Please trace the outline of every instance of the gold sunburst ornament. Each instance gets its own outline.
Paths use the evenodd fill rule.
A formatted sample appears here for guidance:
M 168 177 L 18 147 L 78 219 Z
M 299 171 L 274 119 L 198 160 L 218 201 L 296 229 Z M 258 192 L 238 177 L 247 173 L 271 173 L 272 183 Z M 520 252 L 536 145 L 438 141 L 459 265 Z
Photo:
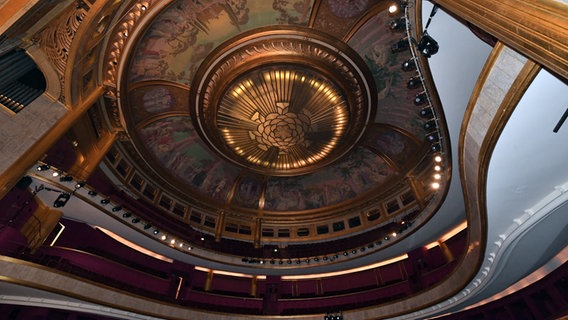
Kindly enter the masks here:
M 285 69 L 262 68 L 246 74 L 244 79 L 237 81 L 228 91 L 221 101 L 217 114 L 218 127 L 228 145 L 251 164 L 262 167 L 280 170 L 300 168 L 314 163 L 326 157 L 334 148 L 339 138 L 343 135 L 348 119 L 348 115 L 345 102 L 341 97 L 338 90 L 316 74 L 307 70 L 297 70 L 289 66 Z
M 195 84 L 190 93 L 195 107 L 191 110 L 195 125 L 212 149 L 230 161 L 254 171 L 271 175 L 288 176 L 308 173 L 339 158 L 352 148 L 362 135 L 367 124 L 372 118 L 374 97 L 364 63 L 357 63 L 336 47 L 328 44 L 321 39 L 308 39 L 300 29 L 283 30 L 279 29 L 242 35 L 242 39 L 232 39 L 211 54 L 195 75 Z M 341 45 L 341 49 L 348 51 L 349 47 Z

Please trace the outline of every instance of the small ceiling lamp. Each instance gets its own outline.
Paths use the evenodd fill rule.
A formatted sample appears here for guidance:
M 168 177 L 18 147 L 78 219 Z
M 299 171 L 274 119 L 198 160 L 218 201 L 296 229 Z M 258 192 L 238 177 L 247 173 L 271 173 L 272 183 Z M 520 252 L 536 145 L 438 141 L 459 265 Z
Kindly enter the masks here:
M 36 168 L 37 171 L 45 171 L 50 169 L 50 166 L 45 164 L 43 165 L 41 165 Z
M 388 9 L 389 14 L 392 15 L 398 12 L 399 10 L 399 8 L 397 4 L 391 4 Z

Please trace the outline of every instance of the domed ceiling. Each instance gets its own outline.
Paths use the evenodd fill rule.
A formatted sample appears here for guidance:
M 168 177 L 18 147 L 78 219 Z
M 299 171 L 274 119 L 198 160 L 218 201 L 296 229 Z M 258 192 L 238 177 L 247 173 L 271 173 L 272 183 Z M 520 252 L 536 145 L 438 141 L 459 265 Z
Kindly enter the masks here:
M 121 123 L 127 133 L 118 144 L 115 159 L 123 159 L 120 165 L 113 164 L 119 177 L 140 198 L 153 203 L 166 213 L 165 217 L 213 236 L 255 243 L 255 247 L 270 243 L 282 245 L 330 240 L 363 233 L 394 221 L 404 223 L 404 217 L 437 205 L 429 201 L 443 191 L 430 188 L 435 165 L 432 150 L 447 148 L 448 140 L 439 137 L 445 132 L 440 107 L 415 100 L 426 88 L 425 83 L 408 81 L 418 74 L 416 68 L 404 72 L 401 66 L 405 61 L 419 62 L 404 45 L 398 51 L 395 44 L 407 35 L 404 30 L 393 30 L 389 24 L 404 13 L 388 14 L 389 1 L 203 1 L 179 0 L 160 8 L 147 1 L 137 7 L 141 18 L 129 29 L 127 49 L 120 53 L 124 62 L 120 68 L 116 92 Z M 437 136 L 430 140 L 425 138 L 433 128 Z M 434 128 L 428 120 L 438 114 Z M 436 210 L 430 208 L 427 217 Z

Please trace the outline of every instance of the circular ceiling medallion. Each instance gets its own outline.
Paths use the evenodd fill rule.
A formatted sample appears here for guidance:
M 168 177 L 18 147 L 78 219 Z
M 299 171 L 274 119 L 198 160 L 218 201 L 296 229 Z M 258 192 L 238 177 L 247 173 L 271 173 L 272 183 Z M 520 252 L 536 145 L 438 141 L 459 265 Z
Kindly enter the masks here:
M 375 96 L 371 77 L 364 62 L 345 44 L 328 36 L 299 28 L 259 29 L 231 39 L 211 53 L 195 75 L 190 94 L 190 110 L 195 126 L 199 133 L 213 150 L 232 162 L 263 174 L 286 176 L 304 174 L 331 163 L 345 154 L 355 145 L 374 116 Z

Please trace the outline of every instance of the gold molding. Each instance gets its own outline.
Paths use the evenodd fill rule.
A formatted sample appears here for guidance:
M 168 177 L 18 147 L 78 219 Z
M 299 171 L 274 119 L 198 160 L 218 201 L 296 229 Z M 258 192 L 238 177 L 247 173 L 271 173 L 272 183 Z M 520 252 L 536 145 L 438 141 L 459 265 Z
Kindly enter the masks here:
M 442 7 L 477 26 L 494 36 L 512 48 L 538 62 L 568 80 L 568 5 L 552 0 L 504 0 L 500 1 L 486 0 L 435 0 Z

